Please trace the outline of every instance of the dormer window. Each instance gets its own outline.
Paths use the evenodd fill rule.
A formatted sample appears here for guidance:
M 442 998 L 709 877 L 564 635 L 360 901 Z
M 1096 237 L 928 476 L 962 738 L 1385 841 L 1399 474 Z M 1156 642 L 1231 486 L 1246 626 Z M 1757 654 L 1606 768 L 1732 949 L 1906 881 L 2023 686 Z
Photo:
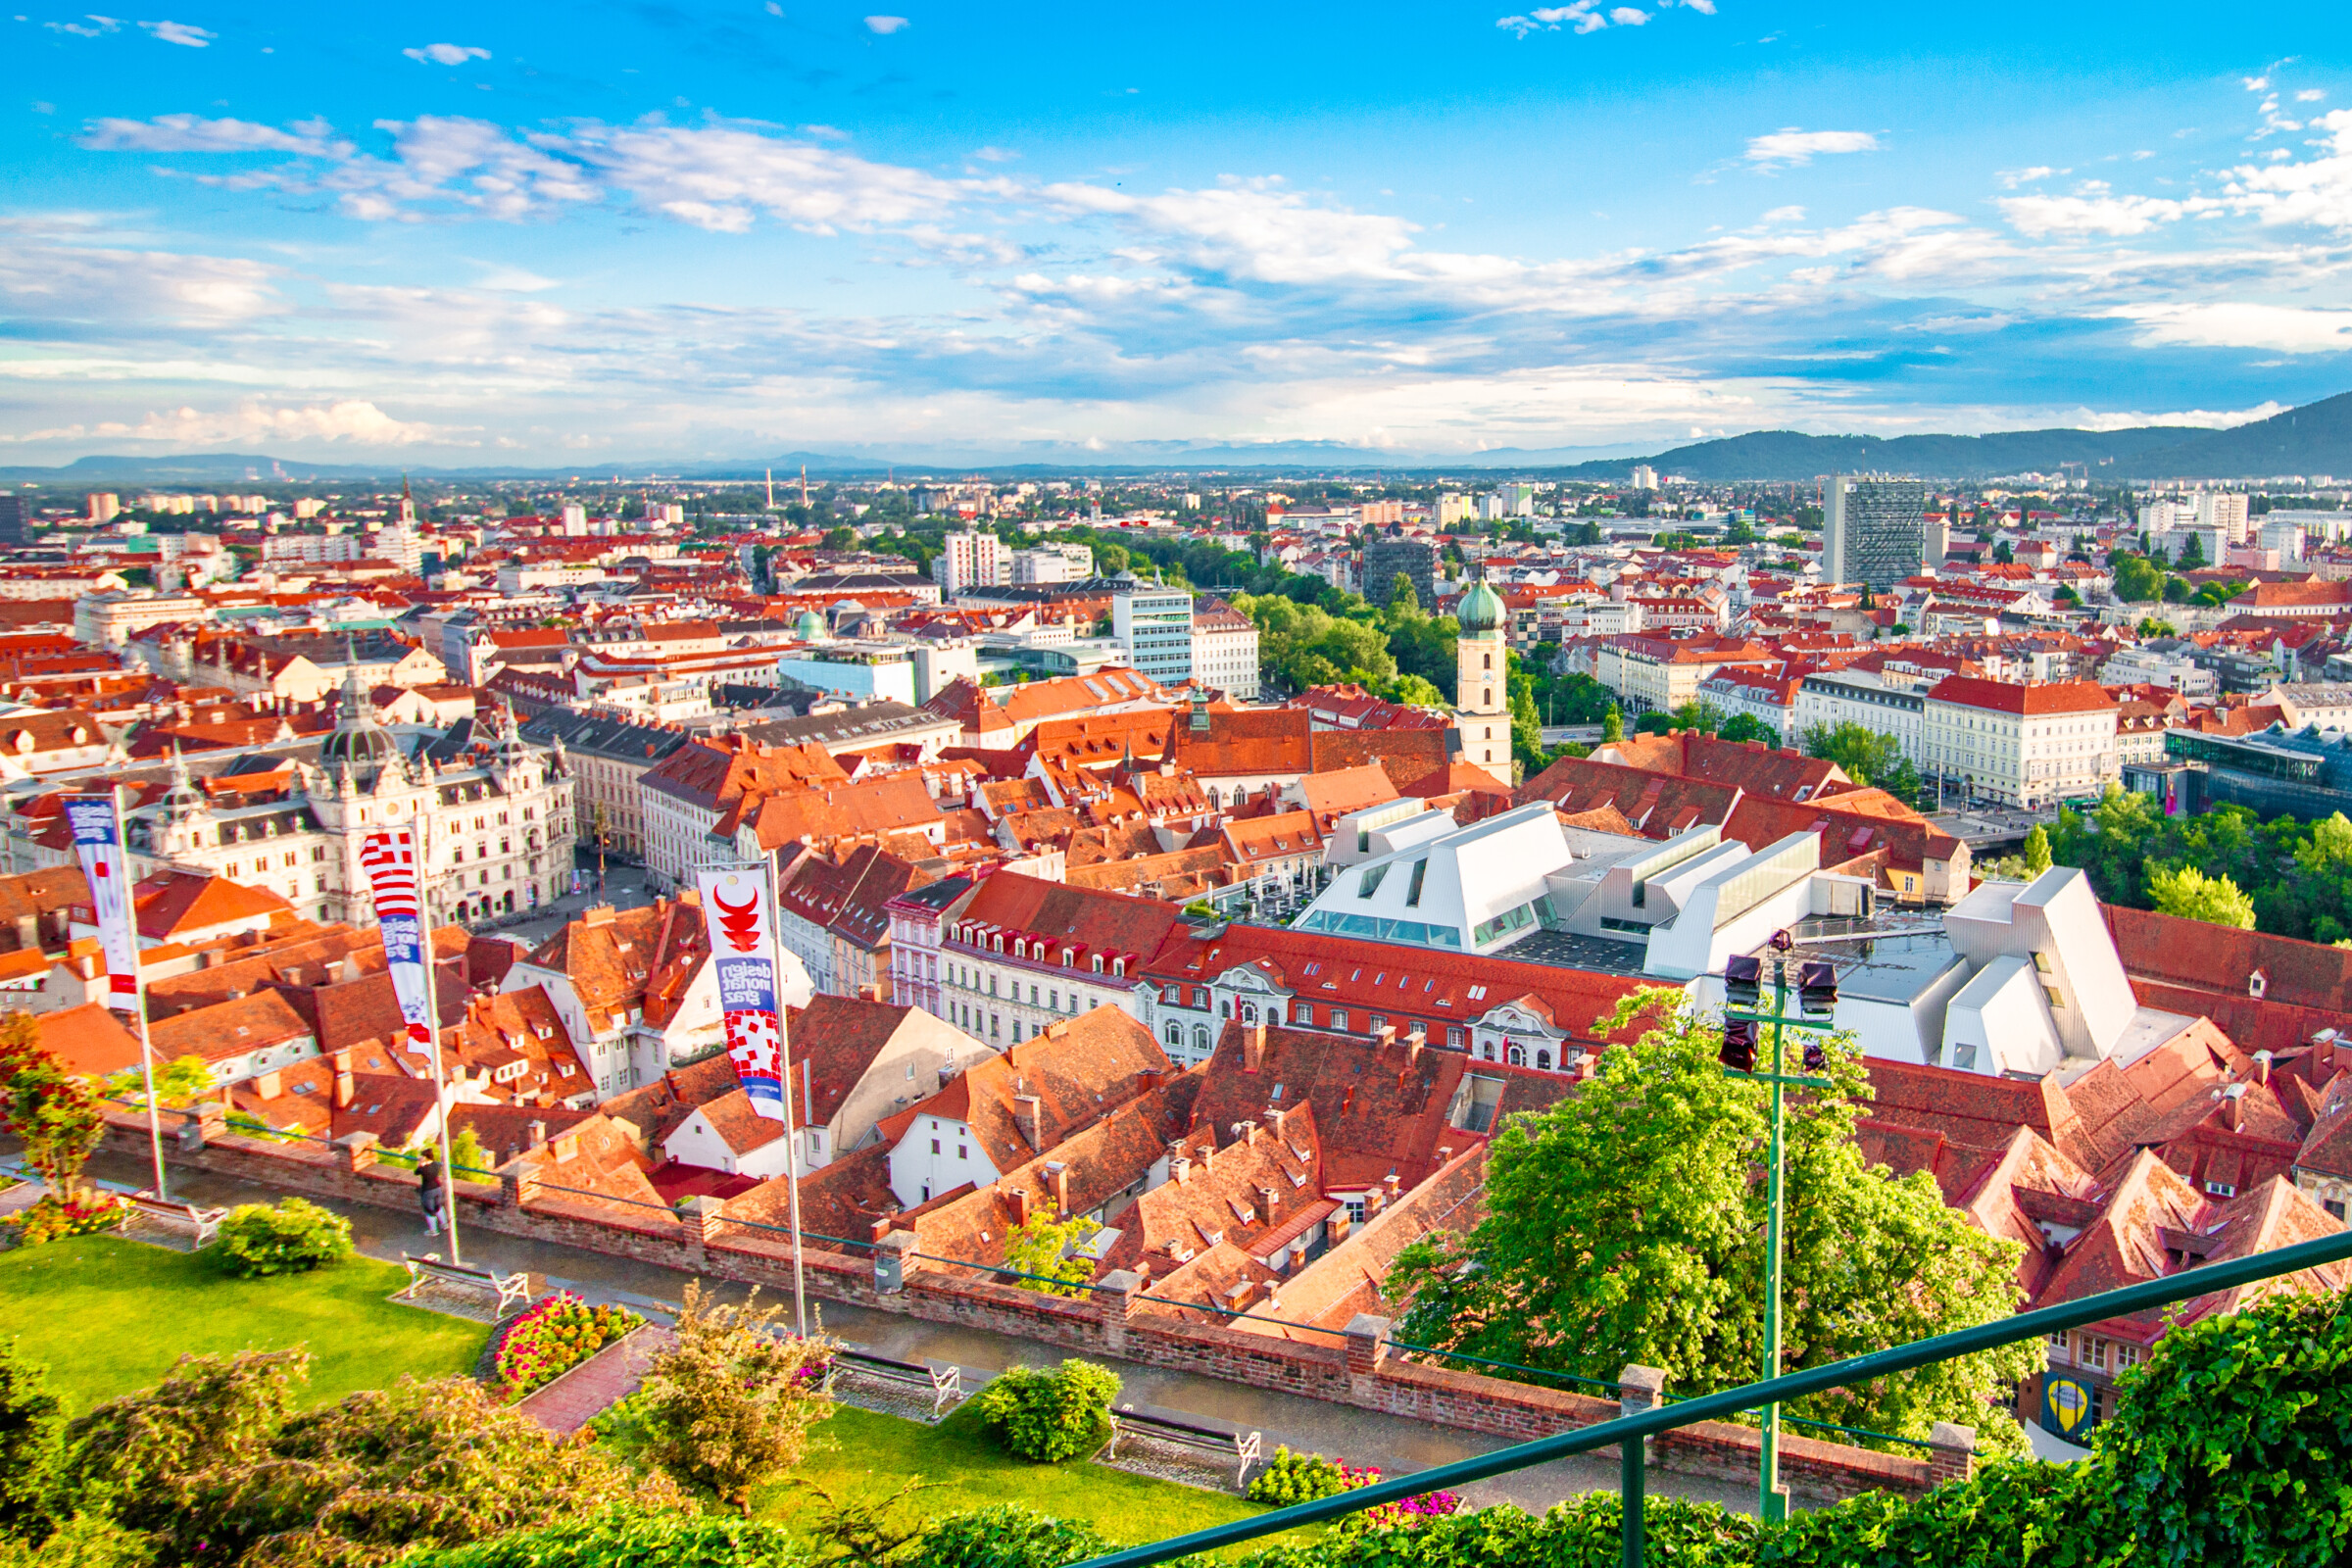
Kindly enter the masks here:
M 1096 953 L 1092 959 L 1093 972 L 1099 975 L 1104 971 L 1104 960 L 1102 955 Z

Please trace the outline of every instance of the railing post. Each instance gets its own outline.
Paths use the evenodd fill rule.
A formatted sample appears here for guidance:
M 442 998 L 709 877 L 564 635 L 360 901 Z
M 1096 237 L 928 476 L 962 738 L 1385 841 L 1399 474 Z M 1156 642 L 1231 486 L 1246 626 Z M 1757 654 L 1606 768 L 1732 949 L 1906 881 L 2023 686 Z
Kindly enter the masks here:
M 1145 1280 L 1134 1270 L 1116 1270 L 1104 1276 L 1093 1295 L 1102 1316 L 1105 1353 L 1115 1356 L 1124 1355 L 1127 1322 L 1134 1310 L 1136 1297 L 1144 1293 Z
M 1635 1438 L 1621 1444 L 1621 1568 L 1642 1568 L 1645 1545 L 1646 1439 Z M 1619 1373 L 1620 1417 L 1642 1414 L 1661 1403 L 1666 1375 L 1662 1369 L 1628 1363 Z
M 1357 1313 L 1345 1329 L 1346 1358 L 1350 1392 L 1359 1396 L 1369 1396 L 1387 1351 L 1392 1325 L 1390 1319 L 1372 1313 Z
M 877 1296 L 889 1296 L 904 1292 L 907 1254 L 913 1251 L 918 1242 L 913 1231 L 894 1230 L 882 1238 L 874 1247 L 873 1257 L 875 1275 L 874 1286 Z
M 1939 1421 L 1932 1427 L 1929 1439 L 1929 1465 L 1931 1485 L 1940 1485 L 1948 1481 L 1970 1479 L 1973 1475 L 1977 1434 L 1973 1428 Z

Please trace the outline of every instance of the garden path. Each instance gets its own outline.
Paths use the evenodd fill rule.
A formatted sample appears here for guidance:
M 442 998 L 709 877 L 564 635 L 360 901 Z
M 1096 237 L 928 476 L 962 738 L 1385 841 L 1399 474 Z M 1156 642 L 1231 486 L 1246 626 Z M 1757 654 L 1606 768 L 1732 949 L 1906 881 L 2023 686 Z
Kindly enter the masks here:
M 562 1437 L 575 1433 L 606 1408 L 636 1390 L 654 1356 L 674 1340 L 667 1328 L 651 1323 L 603 1349 L 578 1366 L 518 1401 L 514 1408 Z

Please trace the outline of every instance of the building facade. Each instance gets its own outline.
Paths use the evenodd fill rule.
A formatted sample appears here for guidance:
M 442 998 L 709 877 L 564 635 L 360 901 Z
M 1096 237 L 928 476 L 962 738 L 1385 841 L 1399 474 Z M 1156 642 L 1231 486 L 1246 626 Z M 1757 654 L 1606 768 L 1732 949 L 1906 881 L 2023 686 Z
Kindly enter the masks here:
M 1858 584 L 1883 591 L 1919 572 L 1926 560 L 1927 489 L 1921 482 L 1873 476 L 1831 475 L 1825 494 L 1824 580 L 1837 584 Z
M 637 723 L 617 718 L 585 714 L 566 709 L 549 709 L 523 724 L 524 739 L 556 749 L 573 782 L 574 831 L 580 845 L 642 862 L 647 853 L 645 815 L 640 780 L 647 769 L 657 765 L 686 743 L 685 731 L 668 726 Z
M 2027 808 L 2098 796 L 2110 781 L 2120 781 L 2116 703 L 2095 683 L 2076 682 L 2018 685 L 1952 675 L 1926 693 L 1923 714 L 1925 767 L 1959 781 L 1973 794 Z
M 1436 601 L 1436 570 L 1439 555 L 1436 543 L 1393 532 L 1371 536 L 1364 545 L 1361 577 L 1366 599 L 1385 608 L 1393 597 L 1395 578 L 1400 573 L 1408 579 L 1422 609 L 1429 610 Z
M 1192 619 L 1191 670 L 1193 679 L 1239 701 L 1254 701 L 1259 691 L 1258 631 L 1253 621 L 1221 601 L 1211 600 L 1197 609 Z
M 1916 765 L 1922 763 L 1924 698 L 1917 692 L 1893 687 L 1866 671 L 1817 673 L 1805 676 L 1798 685 L 1793 722 L 1795 736 L 1800 743 L 1804 733 L 1818 726 L 1833 729 L 1851 722 L 1873 733 L 1894 738 L 1901 748 L 1901 755 Z
M 1191 592 L 1143 582 L 1130 574 L 1121 576 L 1112 603 L 1113 635 L 1126 651 L 1136 671 L 1163 685 L 1181 685 L 1193 677 L 1194 619 L 1193 599 Z
M 1465 594 L 1457 607 L 1457 685 L 1454 720 L 1460 739 L 1460 757 L 1507 785 L 1513 781 L 1509 697 L 1507 688 L 1508 653 L 1505 631 L 1507 612 L 1499 594 L 1481 579 Z

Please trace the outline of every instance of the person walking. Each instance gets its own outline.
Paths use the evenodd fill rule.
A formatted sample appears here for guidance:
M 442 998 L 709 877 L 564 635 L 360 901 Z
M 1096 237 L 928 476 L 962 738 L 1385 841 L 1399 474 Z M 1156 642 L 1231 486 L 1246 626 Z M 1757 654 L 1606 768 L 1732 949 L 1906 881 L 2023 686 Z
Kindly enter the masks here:
M 439 1164 L 428 1161 L 422 1164 L 419 1177 L 418 1197 L 428 1235 L 440 1235 L 443 1229 L 446 1207 L 446 1194 L 443 1184 L 443 1171 Z

